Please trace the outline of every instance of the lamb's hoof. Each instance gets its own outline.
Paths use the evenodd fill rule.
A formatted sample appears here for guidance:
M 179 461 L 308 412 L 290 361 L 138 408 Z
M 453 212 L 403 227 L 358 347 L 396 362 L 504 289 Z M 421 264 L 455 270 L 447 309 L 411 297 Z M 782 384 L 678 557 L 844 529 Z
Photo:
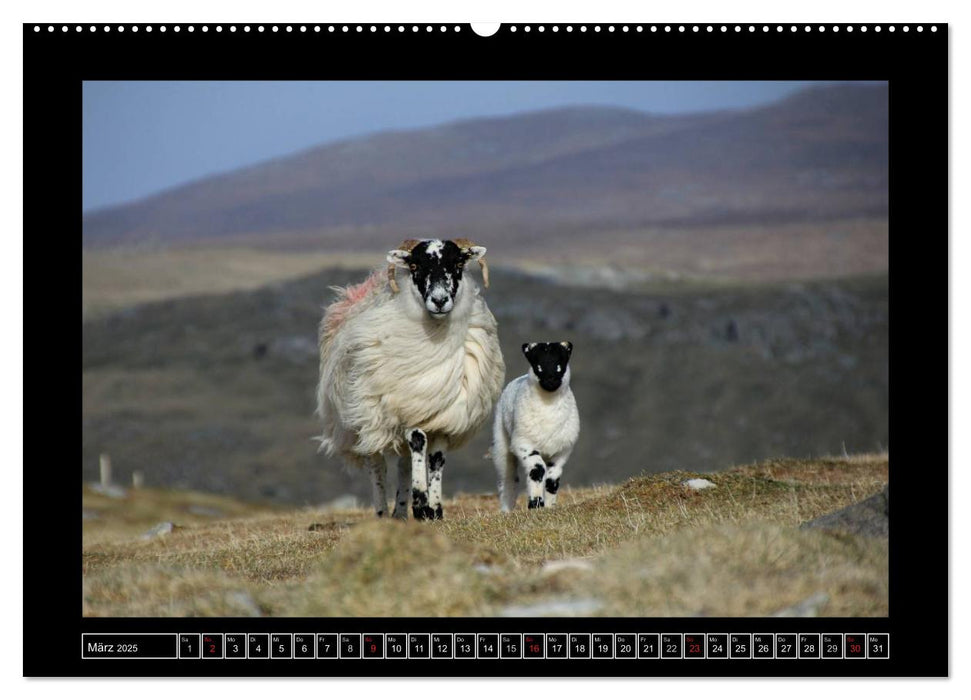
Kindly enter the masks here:
M 392 514 L 392 518 L 399 520 L 408 520 L 408 515 L 406 510 L 395 510 Z
M 430 506 L 424 505 L 426 506 L 413 506 L 413 515 L 415 519 L 419 521 L 430 520 L 435 519 L 435 512 Z
M 442 506 L 438 505 L 434 511 L 434 520 L 443 520 L 443 513 Z
M 528 504 L 528 508 L 531 509 L 537 508 L 541 508 L 545 507 L 544 500 L 541 498 L 530 498 Z

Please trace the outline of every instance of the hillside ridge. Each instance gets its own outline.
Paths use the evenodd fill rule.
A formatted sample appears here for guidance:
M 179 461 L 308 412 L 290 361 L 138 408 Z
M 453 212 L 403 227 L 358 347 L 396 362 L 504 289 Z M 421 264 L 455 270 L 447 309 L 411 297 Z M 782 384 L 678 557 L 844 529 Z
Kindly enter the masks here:
M 475 230 L 486 219 L 492 229 L 527 225 L 538 235 L 551 235 L 560 227 L 642 226 L 700 216 L 759 222 L 771 213 L 775 220 L 794 221 L 886 214 L 886 85 L 838 85 L 811 89 L 763 107 L 673 115 L 658 115 L 611 107 L 573 107 L 452 122 L 428 128 L 383 132 L 317 146 L 257 164 L 183 184 L 134 202 L 84 214 L 83 239 L 88 247 L 155 241 L 217 240 L 230 236 L 307 235 L 336 249 L 355 249 L 393 228 L 396 232 L 438 234 Z

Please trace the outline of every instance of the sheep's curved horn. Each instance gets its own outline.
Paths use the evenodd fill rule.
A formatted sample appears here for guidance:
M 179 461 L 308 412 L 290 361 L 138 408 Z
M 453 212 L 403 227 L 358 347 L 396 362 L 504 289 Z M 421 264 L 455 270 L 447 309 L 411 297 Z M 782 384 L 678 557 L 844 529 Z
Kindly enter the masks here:
M 393 263 L 389 263 L 387 270 L 388 283 L 392 293 L 397 294 L 400 290 L 395 277 L 395 271 L 396 265 Z M 396 249 L 410 252 L 419 242 L 417 239 L 405 239 Z
M 487 261 L 486 261 L 484 255 L 478 259 L 478 261 L 482 274 L 484 287 L 489 289 L 489 273 Z M 466 252 L 472 247 L 476 245 L 472 240 L 465 238 L 452 240 L 460 247 L 460 249 Z

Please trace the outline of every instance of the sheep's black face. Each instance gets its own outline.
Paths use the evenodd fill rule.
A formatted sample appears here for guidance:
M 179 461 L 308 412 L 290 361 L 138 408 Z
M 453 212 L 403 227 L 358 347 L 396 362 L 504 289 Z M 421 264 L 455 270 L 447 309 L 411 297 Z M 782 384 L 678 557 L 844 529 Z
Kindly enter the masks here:
M 389 260 L 399 266 L 408 268 L 413 284 L 427 311 L 434 317 L 443 317 L 453 309 L 455 298 L 458 293 L 465 265 L 471 260 L 479 259 L 485 252 L 485 248 L 476 245 L 465 251 L 451 240 L 430 239 L 419 242 L 410 252 L 398 250 L 389 252 Z
M 572 343 L 567 341 L 556 343 L 527 343 L 522 346 L 522 351 L 529 362 L 533 372 L 539 384 L 544 390 L 552 392 L 559 389 L 569 371 L 568 365 L 572 352 Z

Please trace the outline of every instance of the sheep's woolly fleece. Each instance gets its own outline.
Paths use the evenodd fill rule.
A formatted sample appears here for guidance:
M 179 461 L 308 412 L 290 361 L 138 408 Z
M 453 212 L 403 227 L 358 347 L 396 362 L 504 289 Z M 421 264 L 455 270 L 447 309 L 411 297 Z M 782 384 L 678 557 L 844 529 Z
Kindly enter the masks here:
M 321 450 L 332 456 L 340 455 L 348 466 L 362 466 L 369 457 L 406 452 L 405 431 L 416 427 L 445 442 L 448 451 L 464 444 L 490 416 L 501 389 L 505 370 L 497 335 L 496 322 L 473 279 L 464 278 L 452 310 L 445 321 L 431 320 L 416 293 L 394 294 L 380 274 L 374 273 L 363 283 L 336 290 L 339 298 L 327 309 L 320 326 L 320 381 L 317 394 L 317 414 L 322 419 Z M 402 278 L 402 285 L 412 286 L 410 275 Z
M 371 293 L 381 287 L 383 280 L 380 271 L 375 271 L 363 282 L 345 287 L 331 287 L 340 296 L 327 308 L 323 323 L 323 337 L 328 338 L 334 334 L 353 313 L 355 307 Z

